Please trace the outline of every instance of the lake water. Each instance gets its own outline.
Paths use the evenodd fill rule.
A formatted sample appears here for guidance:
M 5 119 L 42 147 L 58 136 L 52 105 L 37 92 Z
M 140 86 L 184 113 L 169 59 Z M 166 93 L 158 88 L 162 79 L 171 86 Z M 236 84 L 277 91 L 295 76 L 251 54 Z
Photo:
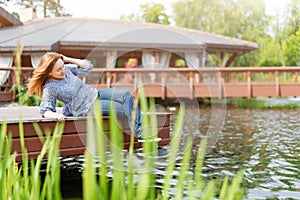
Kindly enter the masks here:
M 207 106 L 199 107 L 191 106 L 187 106 L 183 131 L 185 136 L 182 141 L 182 148 L 188 136 L 192 136 L 194 140 L 194 152 L 195 154 L 201 139 L 205 136 L 209 137 L 208 144 L 208 149 L 203 168 L 203 174 L 206 179 L 213 179 L 227 175 L 233 176 L 241 169 L 245 170 L 242 186 L 247 188 L 245 199 L 300 199 L 300 115 L 300 109 L 240 109 L 229 107 L 216 106 L 212 108 Z M 80 174 L 82 167 L 80 159 L 74 160 L 66 158 L 64 163 L 67 170 L 62 176 L 63 194 L 67 197 L 77 197 L 81 195 L 81 183 Z M 176 111 L 172 117 L 173 126 L 177 116 Z M 178 159 L 183 155 L 178 154 Z M 157 179 L 159 185 L 161 180 Z
M 221 118 L 224 119 L 224 123 L 218 135 L 218 137 L 213 143 L 206 157 L 204 167 L 204 175 L 210 177 L 218 177 L 226 174 L 233 175 L 240 169 L 245 169 L 243 185 L 248 188 L 246 199 L 256 199 L 276 198 L 285 199 L 289 198 L 294 199 L 300 199 L 300 109 L 240 109 L 227 107 L 226 109 L 222 108 L 222 114 Z M 209 126 L 216 130 L 220 124 L 213 121 L 209 123 L 213 111 L 209 107 L 200 108 L 201 113 L 199 127 L 200 133 L 206 134 Z M 218 111 L 216 115 L 218 118 Z

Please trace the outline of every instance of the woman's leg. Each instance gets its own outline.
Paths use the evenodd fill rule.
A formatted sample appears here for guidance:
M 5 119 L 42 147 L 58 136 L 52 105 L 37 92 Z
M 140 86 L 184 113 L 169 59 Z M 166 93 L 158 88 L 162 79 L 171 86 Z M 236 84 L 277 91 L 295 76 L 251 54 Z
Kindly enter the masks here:
M 113 101 L 118 103 L 122 105 L 123 107 L 124 114 L 127 116 L 129 125 L 131 128 L 132 114 L 134 107 L 134 99 L 130 92 L 124 89 L 118 88 L 110 88 L 106 89 L 98 90 L 98 96 L 100 100 L 100 101 L 105 100 Z M 137 107 L 136 113 L 136 117 L 134 125 L 134 128 L 135 136 L 139 138 L 141 135 L 142 116 L 139 107 Z M 122 111 L 118 110 L 118 109 L 122 109 L 117 107 L 116 108 L 117 113 Z
M 110 110 L 111 106 L 113 106 L 117 116 L 120 116 L 125 115 L 124 106 L 121 104 L 115 101 L 107 100 L 99 100 L 99 102 L 101 105 L 102 115 L 104 116 L 108 116 L 110 114 Z

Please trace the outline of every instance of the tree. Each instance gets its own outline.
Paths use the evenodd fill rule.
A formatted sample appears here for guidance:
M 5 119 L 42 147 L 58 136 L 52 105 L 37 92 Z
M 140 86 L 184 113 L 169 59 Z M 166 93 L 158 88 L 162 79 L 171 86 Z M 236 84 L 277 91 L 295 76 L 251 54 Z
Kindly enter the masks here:
M 201 30 L 203 31 L 216 33 L 220 33 L 222 28 L 219 24 L 222 20 L 220 11 L 222 10 L 219 0 L 213 0 L 209 1 L 203 0 L 194 0 L 186 1 L 180 0 L 174 4 L 173 9 L 173 17 L 177 26 Z
M 131 14 L 127 16 L 121 16 L 121 19 L 128 19 L 134 21 L 142 21 L 151 23 L 166 24 L 170 24 L 169 20 L 169 16 L 166 14 L 164 6 L 161 4 L 151 4 L 148 3 L 140 5 L 141 10 L 139 13 L 135 14 Z
M 264 36 L 266 34 L 269 20 L 265 13 L 265 3 L 261 0 L 209 0 L 211 1 L 203 0 L 194 0 L 186 1 L 180 0 L 173 5 L 173 17 L 177 26 L 185 27 L 199 30 L 207 32 L 219 34 L 251 41 L 258 42 L 260 37 Z M 255 52 L 239 57 L 233 64 L 241 66 L 246 66 L 258 64 L 258 57 Z
M 43 5 L 44 17 L 54 16 L 57 17 L 64 16 L 68 16 L 69 14 L 64 13 L 64 8 L 61 6 L 60 1 L 61 0 L 54 1 L 56 0 L 46 0 L 42 1 L 45 3 Z
M 4 5 L 10 0 L 0 0 L 0 5 L 4 4 Z
M 147 3 L 140 6 L 143 11 L 142 18 L 147 22 L 162 24 L 169 24 L 169 18 L 167 14 L 166 14 L 164 10 L 164 6 L 161 4 L 151 4 Z
M 286 15 L 286 19 L 285 17 L 283 28 L 284 26 L 284 30 L 282 34 L 284 35 L 284 44 L 283 48 L 284 56 L 284 62 L 289 66 L 293 66 L 300 65 L 300 0 L 289 0 L 287 8 L 285 13 Z
M 43 17 L 53 17 L 66 16 L 70 16 L 70 14 L 66 13 L 65 12 L 63 6 L 61 6 L 60 1 L 61 0 L 5 0 L 7 1 L 7 5 L 10 4 L 14 4 L 14 3 L 18 5 L 22 8 L 34 8 L 38 10 L 41 10 L 43 14 Z
M 287 66 L 299 66 L 300 64 L 300 27 L 297 32 L 289 37 L 286 41 L 284 48 L 285 52 L 284 57 L 285 55 L 285 62 Z
M 292 35 L 296 33 L 299 30 L 300 26 L 300 0 L 290 0 L 288 4 L 287 9 L 285 13 L 286 13 L 286 17 L 285 22 L 287 35 Z
M 233 64 L 233 65 L 238 66 L 261 66 L 267 64 L 261 60 L 272 58 L 273 59 L 273 57 L 269 55 L 265 55 L 266 57 L 261 56 L 268 46 L 269 45 L 264 42 L 269 41 L 273 41 L 268 34 L 268 28 L 271 20 L 270 16 L 267 16 L 264 2 L 261 0 L 237 0 L 235 6 L 233 5 L 231 12 L 234 12 L 235 8 L 240 13 L 235 15 L 231 20 L 236 20 L 235 24 L 236 26 L 236 30 L 238 31 L 234 37 L 258 43 L 260 47 L 258 50 L 245 54 L 237 58 Z M 278 65 L 277 58 L 268 63 L 272 63 Z M 278 54 L 274 52 L 272 53 L 273 49 L 269 52 L 278 56 Z M 230 23 L 227 25 L 232 26 Z

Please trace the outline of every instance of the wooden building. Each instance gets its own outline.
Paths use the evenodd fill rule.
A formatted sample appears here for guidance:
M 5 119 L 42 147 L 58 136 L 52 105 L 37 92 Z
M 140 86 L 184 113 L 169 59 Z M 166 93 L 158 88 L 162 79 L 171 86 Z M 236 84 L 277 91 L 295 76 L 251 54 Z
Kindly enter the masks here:
M 258 49 L 258 44 L 252 42 L 196 30 L 165 25 L 117 20 L 89 19 L 80 19 L 67 17 L 57 18 L 33 19 L 23 23 L 14 18 L 2 9 L 0 11 L 0 23 L 6 26 L 0 28 L 0 92 L 2 92 L 2 100 L 6 100 L 4 95 L 13 95 L 8 92 L 14 81 L 10 75 L 11 71 L 5 69 L 15 66 L 14 59 L 14 52 L 18 44 L 22 44 L 23 50 L 21 60 L 23 69 L 28 68 L 32 70 L 36 67 L 41 56 L 46 52 L 53 51 L 61 53 L 67 56 L 82 58 L 86 58 L 92 61 L 96 68 L 120 68 L 131 67 L 151 69 L 180 67 L 181 68 L 202 68 L 206 66 L 215 66 L 214 62 L 210 64 L 209 55 L 219 58 L 222 67 L 229 66 L 236 57 L 242 54 Z M 89 82 L 93 85 L 98 83 Z M 24 79 L 28 78 L 24 75 Z

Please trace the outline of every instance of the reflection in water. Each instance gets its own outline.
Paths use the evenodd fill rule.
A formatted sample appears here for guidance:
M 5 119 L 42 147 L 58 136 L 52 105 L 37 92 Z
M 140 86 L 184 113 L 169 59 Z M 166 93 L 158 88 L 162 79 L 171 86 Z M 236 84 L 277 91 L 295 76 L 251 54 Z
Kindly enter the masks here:
M 208 178 L 213 178 L 222 176 L 226 174 L 233 175 L 240 169 L 245 169 L 245 176 L 243 184 L 249 189 L 247 195 L 247 199 L 262 198 L 276 198 L 274 197 L 300 199 L 300 141 L 300 125 L 299 120 L 300 110 L 264 110 L 227 108 L 227 112 L 224 125 L 217 142 L 212 148 L 206 157 L 204 169 L 204 175 Z M 214 123 L 208 124 L 210 117 L 210 108 L 201 108 L 201 112 L 199 128 L 200 132 L 205 135 L 208 126 L 213 126 Z M 196 141 L 195 146 L 200 143 Z

